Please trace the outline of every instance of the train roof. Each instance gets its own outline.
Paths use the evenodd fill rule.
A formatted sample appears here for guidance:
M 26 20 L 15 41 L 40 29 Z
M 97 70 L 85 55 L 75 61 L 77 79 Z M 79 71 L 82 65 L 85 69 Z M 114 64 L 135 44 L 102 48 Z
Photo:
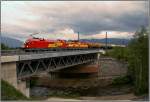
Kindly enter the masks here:
M 57 40 L 54 40 L 41 38 L 30 38 L 26 40 L 29 41 L 40 41 L 45 40 L 43 41 L 53 42 Z

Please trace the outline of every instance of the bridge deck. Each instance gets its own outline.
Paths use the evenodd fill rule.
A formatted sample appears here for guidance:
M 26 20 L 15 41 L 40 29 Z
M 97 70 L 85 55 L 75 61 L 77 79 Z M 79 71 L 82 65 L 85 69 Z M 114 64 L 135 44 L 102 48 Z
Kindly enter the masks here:
M 28 60 L 42 59 L 46 58 L 59 57 L 65 56 L 78 55 L 85 54 L 89 54 L 101 52 L 103 51 L 99 49 L 95 49 L 93 50 L 86 50 L 72 51 L 61 51 L 57 52 L 55 51 L 56 52 L 51 52 L 37 53 L 26 53 L 18 55 L 17 54 L 13 55 L 2 55 L 1 57 L 1 61 L 2 63 L 9 62 L 21 61 Z

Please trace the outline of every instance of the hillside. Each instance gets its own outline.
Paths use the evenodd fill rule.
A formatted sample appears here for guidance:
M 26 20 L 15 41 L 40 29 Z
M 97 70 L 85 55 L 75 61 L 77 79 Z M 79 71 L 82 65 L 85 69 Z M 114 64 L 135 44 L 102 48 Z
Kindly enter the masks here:
M 2 80 L 1 83 L 1 100 L 26 100 L 29 99 L 22 94 L 22 93 L 17 90 L 12 86 L 5 81 Z

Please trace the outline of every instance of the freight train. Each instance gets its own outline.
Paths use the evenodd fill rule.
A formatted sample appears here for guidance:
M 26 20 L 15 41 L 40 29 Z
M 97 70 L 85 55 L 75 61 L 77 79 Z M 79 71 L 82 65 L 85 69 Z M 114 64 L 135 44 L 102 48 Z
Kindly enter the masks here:
M 99 48 L 102 46 L 98 43 L 84 42 L 76 40 L 70 40 L 70 41 L 58 39 L 57 40 L 53 40 L 41 38 L 37 38 L 34 37 L 30 38 L 27 40 L 25 42 L 23 46 L 23 50 L 28 51 L 32 51 L 47 50 L 62 50 L 77 49 L 88 49 Z

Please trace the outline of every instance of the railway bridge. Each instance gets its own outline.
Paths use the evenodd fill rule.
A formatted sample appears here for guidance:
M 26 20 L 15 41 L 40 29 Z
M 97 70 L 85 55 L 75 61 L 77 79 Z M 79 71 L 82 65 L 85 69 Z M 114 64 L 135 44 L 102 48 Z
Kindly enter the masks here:
M 2 79 L 8 82 L 23 93 L 25 95 L 29 97 L 30 96 L 29 93 L 30 88 L 28 87 L 28 83 L 27 79 L 32 76 L 40 74 L 45 72 L 49 73 L 52 78 L 54 76 L 49 72 L 54 72 L 59 70 L 73 66 L 82 64 L 87 63 L 91 63 L 96 62 L 96 64 L 98 60 L 101 52 L 103 52 L 102 50 L 98 49 L 94 49 L 92 50 L 79 50 L 61 51 L 53 51 L 35 52 L 20 52 L 14 53 L 15 51 L 8 52 L 2 51 L 1 60 L 1 75 Z

